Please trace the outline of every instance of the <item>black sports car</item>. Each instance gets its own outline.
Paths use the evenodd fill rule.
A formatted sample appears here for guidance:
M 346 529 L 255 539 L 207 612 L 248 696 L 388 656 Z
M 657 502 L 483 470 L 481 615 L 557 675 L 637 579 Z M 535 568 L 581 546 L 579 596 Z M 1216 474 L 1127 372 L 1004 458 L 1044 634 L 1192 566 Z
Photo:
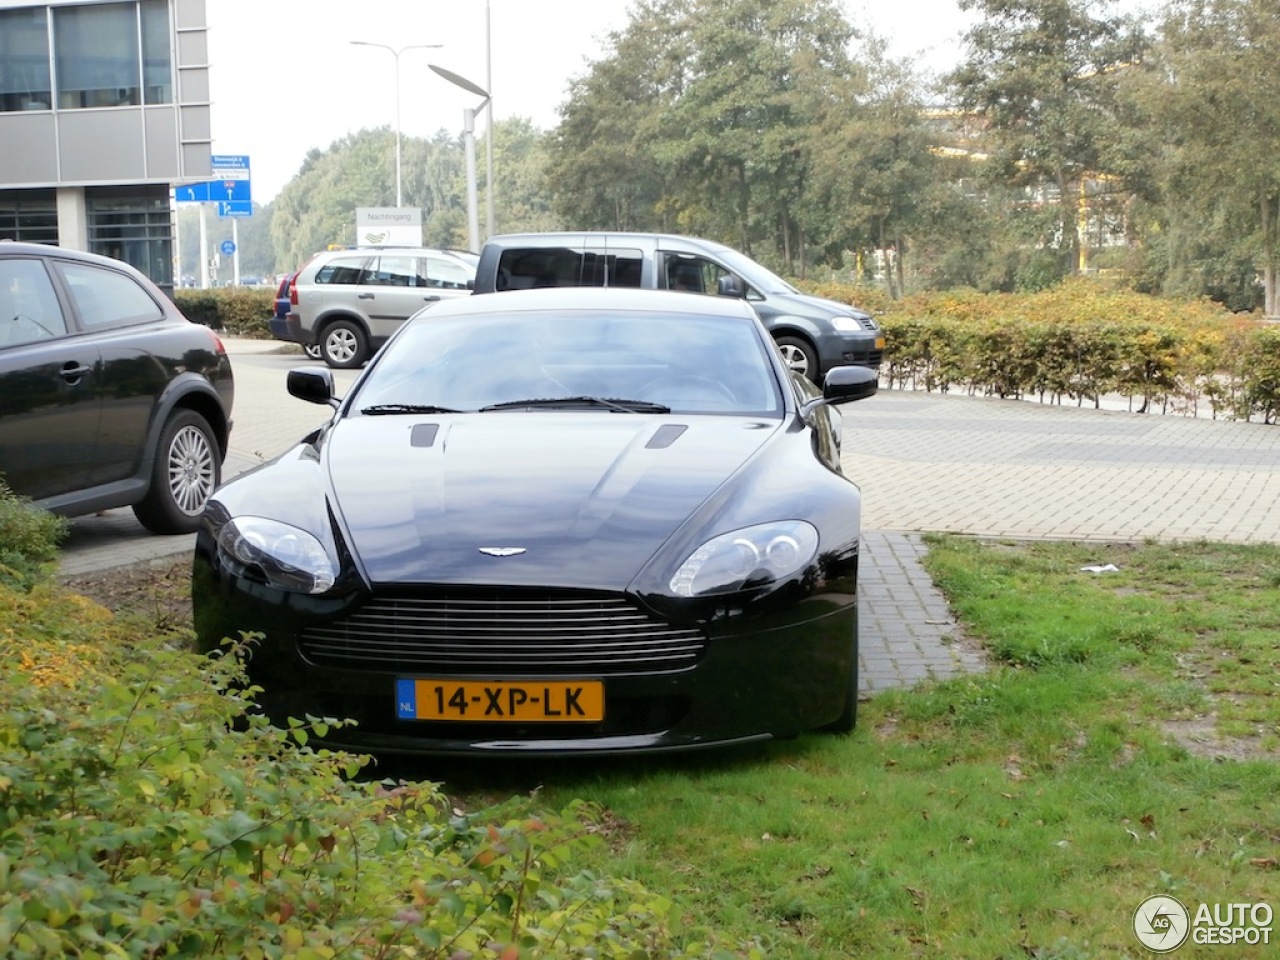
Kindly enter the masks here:
M 586 753 L 663 750 L 791 736 L 812 728 L 852 729 L 857 705 L 857 571 L 861 495 L 840 472 L 838 404 L 874 395 L 877 374 L 864 366 L 832 369 L 822 391 L 790 372 L 755 314 L 744 301 L 655 291 L 547 289 L 442 302 L 418 314 L 394 335 L 340 402 L 325 367 L 291 370 L 289 393 L 336 409 L 332 420 L 281 457 L 217 490 L 198 536 L 192 573 L 195 622 L 203 650 L 248 630 L 263 634 L 249 665 L 262 707 L 276 719 L 309 715 L 355 718 L 359 725 L 331 732 L 328 742 L 370 752 Z

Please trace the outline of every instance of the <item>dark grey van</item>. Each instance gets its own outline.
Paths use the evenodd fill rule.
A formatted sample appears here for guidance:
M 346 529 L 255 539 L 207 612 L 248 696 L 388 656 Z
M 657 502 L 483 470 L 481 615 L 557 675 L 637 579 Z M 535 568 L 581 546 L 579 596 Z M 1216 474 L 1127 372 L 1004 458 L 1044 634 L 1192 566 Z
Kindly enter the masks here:
M 817 382 L 836 365 L 857 364 L 879 368 L 885 343 L 883 331 L 870 314 L 844 304 L 806 295 L 740 252 L 719 243 L 681 236 L 637 233 L 567 232 L 491 237 L 481 252 L 474 288 L 476 294 L 544 286 L 612 286 L 678 290 L 702 294 L 746 298 L 774 338 L 791 368 Z

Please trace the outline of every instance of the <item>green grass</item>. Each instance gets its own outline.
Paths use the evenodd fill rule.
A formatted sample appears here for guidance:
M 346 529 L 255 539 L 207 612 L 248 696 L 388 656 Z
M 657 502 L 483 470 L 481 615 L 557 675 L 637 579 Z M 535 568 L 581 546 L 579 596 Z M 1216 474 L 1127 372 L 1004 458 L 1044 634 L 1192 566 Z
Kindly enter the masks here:
M 848 738 L 816 735 L 760 748 L 662 760 L 524 766 L 510 770 L 509 790 L 541 782 L 537 803 L 558 806 L 580 796 L 607 808 L 610 843 L 598 866 L 677 898 L 691 922 L 719 929 L 730 943 L 760 942 L 772 957 L 1062 958 L 1148 956 L 1132 935 L 1132 912 L 1146 896 L 1168 892 L 1188 904 L 1266 901 L 1280 912 L 1280 555 L 1276 547 L 992 543 L 933 537 L 927 564 L 970 635 L 993 654 L 988 673 L 879 696 L 863 706 L 857 732 Z M 1264 956 L 1276 946 L 1203 947 L 1187 943 L 1181 955 Z M 454 787 L 477 778 L 491 791 L 503 774 L 488 766 L 453 769 Z M 1087 575 L 1080 566 L 1115 562 L 1119 573 Z

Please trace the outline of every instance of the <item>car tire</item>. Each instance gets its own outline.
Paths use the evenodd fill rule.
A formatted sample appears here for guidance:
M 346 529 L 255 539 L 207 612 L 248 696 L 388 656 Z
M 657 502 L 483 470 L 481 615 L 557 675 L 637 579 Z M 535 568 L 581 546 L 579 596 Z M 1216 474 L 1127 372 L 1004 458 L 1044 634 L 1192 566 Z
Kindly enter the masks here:
M 348 320 L 338 320 L 325 327 L 319 342 L 321 357 L 328 366 L 339 369 L 357 368 L 365 361 L 368 351 L 368 340 L 362 328 L 355 322 Z
M 188 533 L 197 530 L 207 502 L 221 481 L 221 457 L 216 437 L 204 417 L 192 410 L 181 409 L 173 412 L 163 426 L 154 458 L 148 493 L 133 509 L 136 517 L 149 531 L 161 534 Z
M 318 361 L 323 359 L 320 346 L 316 344 L 303 344 L 304 354 L 311 360 Z
M 782 336 L 774 338 L 787 366 L 794 372 L 802 375 L 814 382 L 818 382 L 818 361 L 816 353 L 812 345 L 802 338 L 793 336 Z
M 838 734 L 847 734 L 852 732 L 856 726 L 858 706 L 858 679 L 859 675 L 858 662 L 858 632 L 856 619 L 855 621 L 851 663 L 849 678 L 845 693 L 846 699 L 840 715 L 833 721 L 821 728 L 823 731 Z

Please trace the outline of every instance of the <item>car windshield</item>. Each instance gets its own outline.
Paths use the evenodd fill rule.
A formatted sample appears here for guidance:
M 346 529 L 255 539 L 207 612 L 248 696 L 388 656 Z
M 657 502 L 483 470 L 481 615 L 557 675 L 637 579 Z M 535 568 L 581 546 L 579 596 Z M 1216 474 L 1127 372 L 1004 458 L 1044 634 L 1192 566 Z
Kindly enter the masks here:
M 590 412 L 602 414 L 704 413 L 760 416 L 781 415 L 782 401 L 776 377 L 756 328 L 742 318 L 619 310 L 568 309 L 528 311 L 517 314 L 440 316 L 436 311 L 424 311 L 388 343 L 361 380 L 347 408 L 354 413 L 375 414 L 455 411 L 500 416 L 532 412 Z

